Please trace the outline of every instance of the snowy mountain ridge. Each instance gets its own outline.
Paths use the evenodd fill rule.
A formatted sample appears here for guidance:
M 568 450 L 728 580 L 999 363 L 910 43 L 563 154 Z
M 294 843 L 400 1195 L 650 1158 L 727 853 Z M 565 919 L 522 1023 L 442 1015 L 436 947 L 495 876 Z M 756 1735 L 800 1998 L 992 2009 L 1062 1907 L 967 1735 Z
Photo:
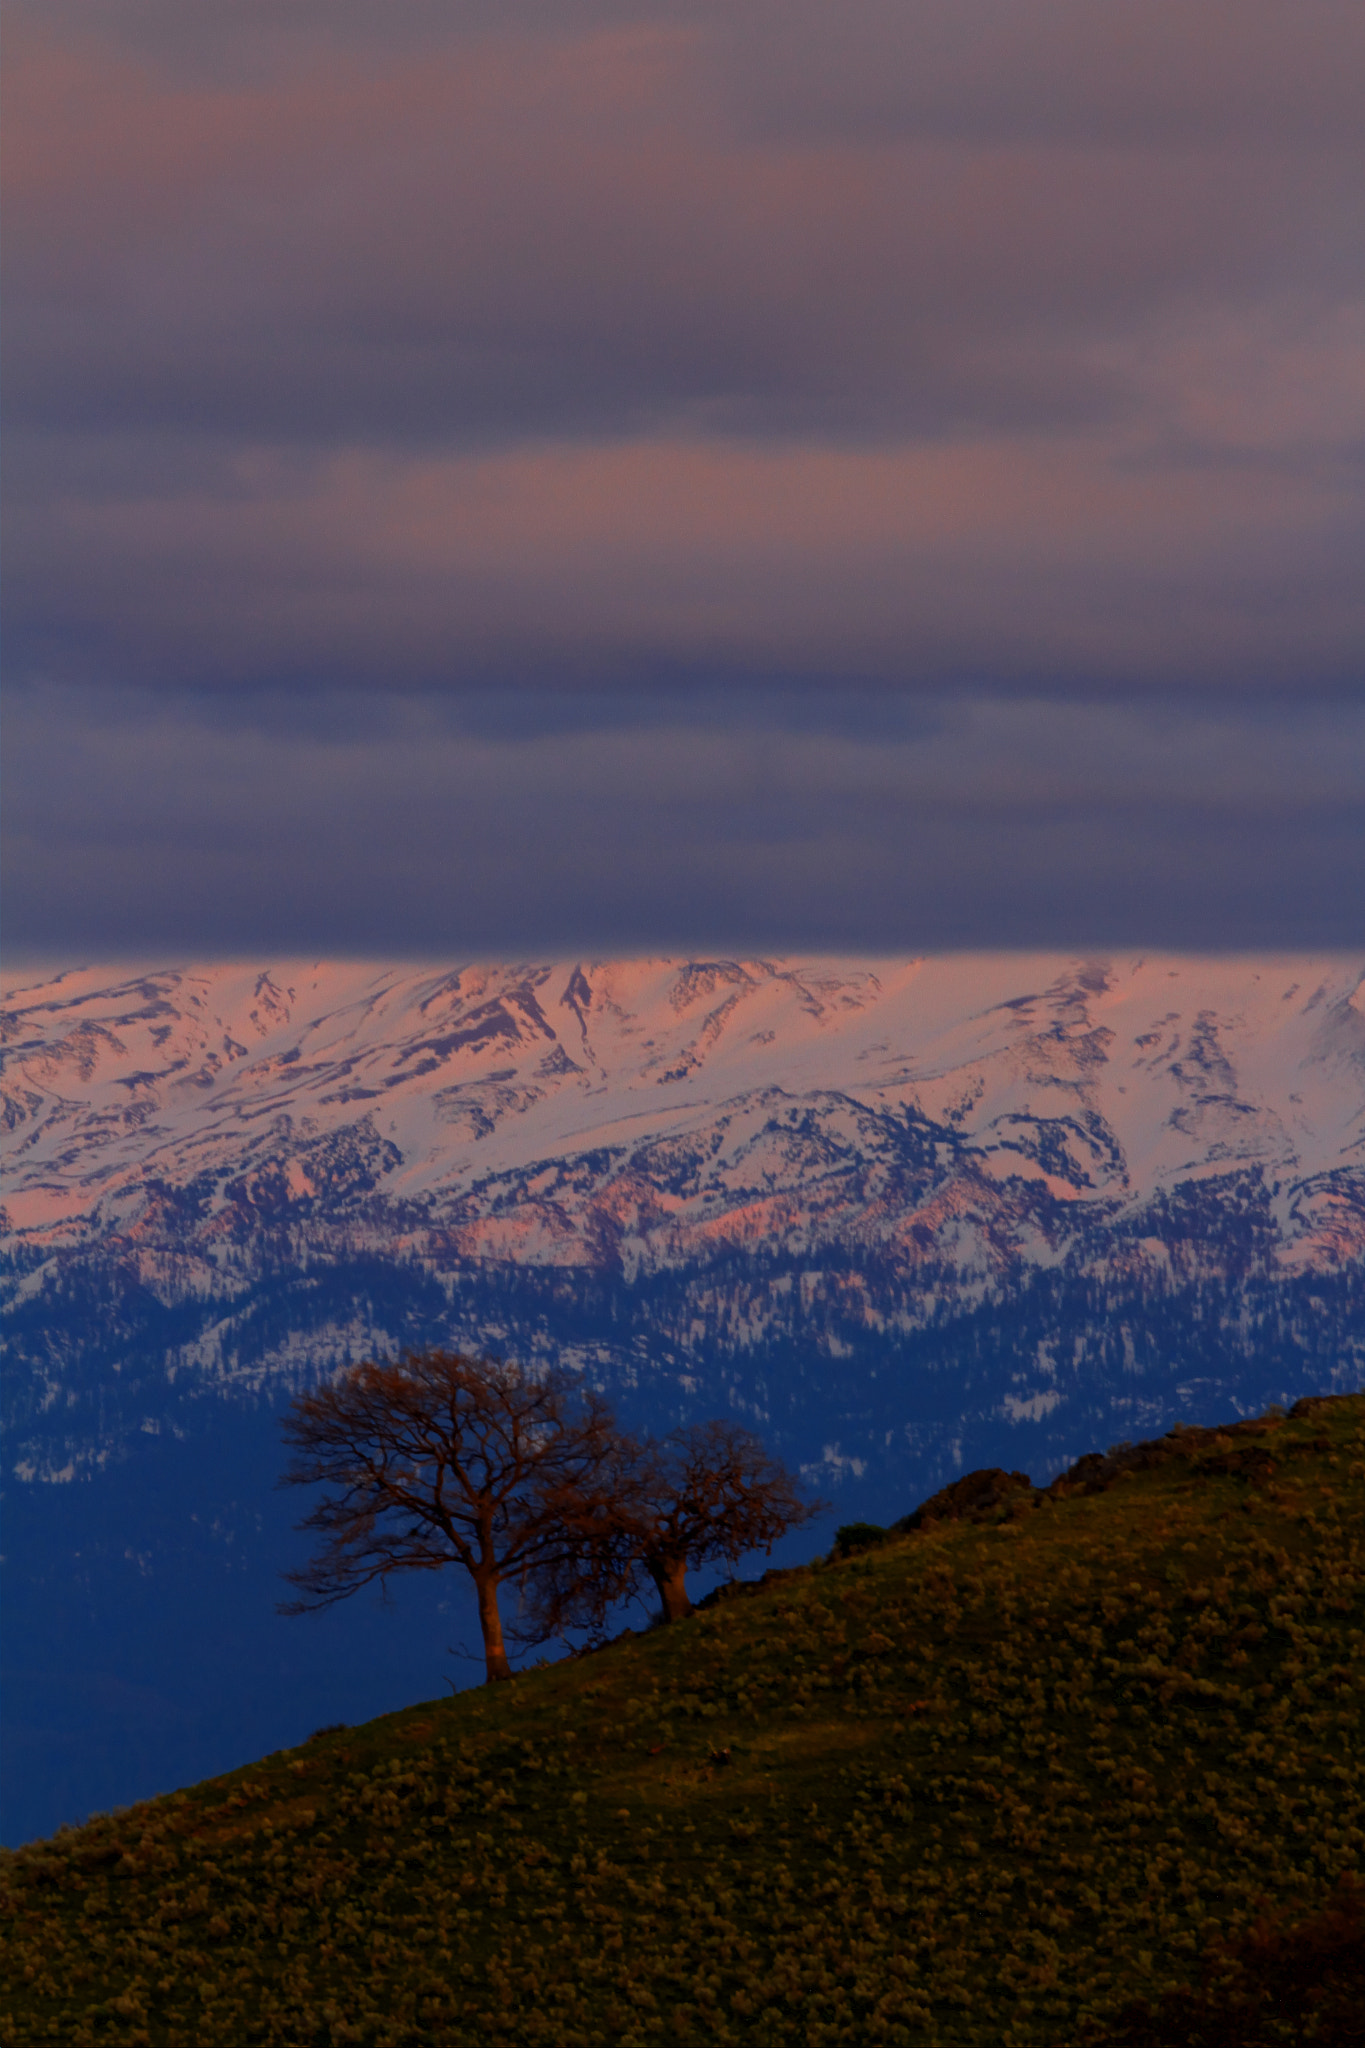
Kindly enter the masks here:
M 1218 959 L 1001 955 L 912 960 L 656 960 L 461 967 L 294 962 L 181 968 L 123 979 L 85 970 L 10 995 L 3 1009 L 4 1241 L 25 1263 L 115 1244 L 153 1269 L 158 1252 L 235 1266 L 254 1238 L 289 1232 L 391 1246 L 397 1237 L 436 1262 L 487 1260 L 632 1271 L 689 1261 L 721 1246 L 873 1239 L 911 1267 L 929 1256 L 975 1272 L 1056 1259 L 1078 1230 L 1132 1216 L 1171 1188 L 1253 1172 L 1265 1184 L 1277 1259 L 1288 1266 L 1336 1265 L 1365 1251 L 1365 963 L 1342 958 Z M 1137 1237 L 1125 1257 L 1165 1256 Z
M 809 1471 L 918 1470 L 933 1484 L 979 1439 L 982 1455 L 1056 1464 L 1105 1427 L 1152 1431 L 1163 1418 L 1355 1383 L 1365 1366 L 1365 981 L 1358 961 L 993 956 L 918 960 L 573 961 L 510 966 L 216 965 L 119 978 L 90 971 L 12 994 L 4 1011 L 5 1206 L 0 1251 L 11 1469 L 25 1483 L 97 1470 L 142 1433 L 203 1428 L 202 1397 L 272 1401 L 345 1361 L 437 1340 L 575 1367 L 654 1422 L 734 1409 L 778 1434 Z
M 660 960 L 459 967 L 290 962 L 72 974 L 11 994 L 3 1009 L 3 1431 L 8 1715 L 89 1804 L 114 1796 L 96 1766 L 110 1728 L 157 1786 L 275 1744 L 282 1670 L 317 1723 L 375 1713 L 440 1688 L 453 1628 L 439 1583 L 298 1625 L 271 1622 L 282 1566 L 302 1558 L 297 1499 L 280 1493 L 280 1411 L 293 1393 L 348 1362 L 441 1343 L 582 1372 L 633 1429 L 732 1416 L 753 1427 L 844 1518 L 890 1522 L 966 1469 L 1000 1464 L 1045 1479 L 1091 1448 L 1365 1384 L 1365 960 L 1016 956 L 919 960 Z

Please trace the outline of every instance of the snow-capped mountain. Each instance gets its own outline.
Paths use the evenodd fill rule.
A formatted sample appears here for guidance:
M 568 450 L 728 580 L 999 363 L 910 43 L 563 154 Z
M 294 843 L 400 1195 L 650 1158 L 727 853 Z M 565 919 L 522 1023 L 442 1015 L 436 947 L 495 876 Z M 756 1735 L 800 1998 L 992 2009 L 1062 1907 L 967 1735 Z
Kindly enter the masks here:
M 637 1270 L 702 1258 L 721 1245 L 816 1246 L 829 1239 L 876 1241 L 912 1266 L 937 1255 L 975 1273 L 1057 1259 L 1080 1231 L 1137 1217 L 1163 1191 L 1253 1173 L 1265 1183 L 1276 1259 L 1293 1266 L 1338 1263 L 1365 1250 L 1365 983 L 1360 962 L 1337 960 L 1060 959 L 1002 956 L 909 961 L 639 961 L 429 970 L 310 964 L 188 969 L 111 982 L 87 972 L 14 994 L 4 1010 L 5 1232 L 32 1257 L 114 1246 L 151 1274 L 165 1254 L 229 1271 L 260 1234 L 415 1247 L 441 1265 L 470 1259 Z M 1137 1237 L 1125 1256 L 1166 1259 L 1170 1247 Z
M 318 1631 L 271 1619 L 296 1507 L 279 1495 L 278 1406 L 303 1379 L 365 1354 L 440 1341 L 580 1367 L 635 1425 L 733 1414 L 749 1421 L 848 1518 L 892 1519 L 967 1466 L 1006 1463 L 1045 1478 L 1084 1450 L 1365 1380 L 1365 961 L 998 957 L 911 960 L 623 961 L 461 968 L 275 963 L 114 976 L 82 972 L 13 993 L 5 1007 L 3 1289 L 6 1336 L 7 1708 L 44 1823 L 215 1769 L 306 1732 L 308 1721 L 362 1716 L 441 1688 L 451 1633 L 440 1586 L 406 1589 L 392 1609 L 349 1607 Z
M 1033 1461 L 1054 1462 L 1116 1420 L 1150 1427 L 1197 1388 L 1262 1401 L 1302 1374 L 1352 1377 L 1365 1355 L 1358 1296 L 1365 1254 L 1365 981 L 1358 960 L 994 957 L 910 960 L 657 960 L 429 968 L 306 963 L 190 968 L 121 979 L 81 972 L 12 994 L 6 1007 L 4 1260 L 20 1475 L 67 1474 L 105 1455 L 119 1430 L 161 1428 L 171 1387 L 270 1388 L 374 1349 L 436 1338 L 575 1362 L 662 1414 L 704 1401 L 749 1413 L 836 1474 L 909 1442 L 952 1464 L 964 1417 L 1034 1429 Z

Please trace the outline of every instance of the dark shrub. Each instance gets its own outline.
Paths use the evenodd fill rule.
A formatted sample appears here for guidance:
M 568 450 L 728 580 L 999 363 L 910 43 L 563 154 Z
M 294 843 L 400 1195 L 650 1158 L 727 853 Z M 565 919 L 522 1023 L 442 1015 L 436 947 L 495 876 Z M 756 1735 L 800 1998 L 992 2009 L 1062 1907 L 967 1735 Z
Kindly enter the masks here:
M 834 1552 L 836 1557 L 843 1558 L 877 1546 L 886 1540 L 888 1532 L 884 1527 L 864 1522 L 857 1522 L 839 1527 L 835 1533 Z

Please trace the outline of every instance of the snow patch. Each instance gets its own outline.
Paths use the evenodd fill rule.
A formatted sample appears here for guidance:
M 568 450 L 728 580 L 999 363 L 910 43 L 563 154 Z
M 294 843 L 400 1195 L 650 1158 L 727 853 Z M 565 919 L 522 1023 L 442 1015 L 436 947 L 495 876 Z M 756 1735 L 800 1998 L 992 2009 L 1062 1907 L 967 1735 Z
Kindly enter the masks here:
M 1011 1394 L 1005 1395 L 1002 1404 L 1002 1412 L 1009 1421 L 1015 1423 L 1040 1421 L 1061 1405 L 1064 1397 L 1057 1389 L 1045 1389 L 1025 1398 Z

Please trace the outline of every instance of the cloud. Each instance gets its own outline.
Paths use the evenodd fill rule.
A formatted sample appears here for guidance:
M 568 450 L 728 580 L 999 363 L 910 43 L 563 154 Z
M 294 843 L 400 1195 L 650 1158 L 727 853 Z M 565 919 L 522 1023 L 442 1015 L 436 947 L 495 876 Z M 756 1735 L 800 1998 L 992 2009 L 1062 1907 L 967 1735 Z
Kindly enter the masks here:
M 642 678 L 665 666 L 927 685 L 976 680 L 1169 686 L 1352 680 L 1365 603 L 1340 515 L 1350 484 L 1288 473 L 1273 460 L 1173 456 L 1155 465 L 1118 437 L 1100 447 L 1055 434 L 880 449 L 671 441 L 533 445 L 475 456 L 352 450 L 315 459 L 246 450 L 188 479 L 108 477 L 100 491 L 48 485 L 12 545 L 20 584 L 10 631 L 32 638 L 50 672 L 189 685 L 286 683 L 432 687 L 528 677 L 565 683 Z
M 1177 7 L 1156 1 L 834 7 L 405 11 L 385 30 L 371 9 L 278 9 L 22 8 L 11 34 L 8 395 L 18 545 L 9 594 L 17 671 L 200 687 L 334 676 L 383 688 L 517 676 L 576 681 L 717 662 L 750 674 L 1169 688 L 1200 682 L 1338 688 L 1359 669 L 1364 300 L 1358 262 L 1360 18 L 1346 5 Z
M 657 0 L 236 1 L 16 0 L 7 23 L 6 542 L 10 944 L 480 950 L 561 945 L 1359 944 L 1365 289 L 1359 258 L 1365 15 L 1346 0 L 893 0 Z
M 1202 948 L 1359 945 L 1365 830 L 1365 713 L 1333 704 L 1295 711 L 1237 704 L 1108 706 L 997 699 L 950 706 L 818 693 L 676 692 L 641 705 L 631 694 L 517 701 L 522 723 L 512 725 L 508 697 L 264 701 L 204 715 L 174 696 L 99 691 L 22 694 L 12 709 L 10 748 L 26 765 L 8 791 L 7 938 L 12 956 L 299 951 L 470 955 L 635 948 L 917 950 L 945 947 L 1139 943 Z
M 865 10 L 793 9 L 790 19 L 742 6 L 726 30 L 704 14 L 546 36 L 510 29 L 389 54 L 319 34 L 310 63 L 227 84 L 157 67 L 149 57 L 35 27 L 14 32 L 10 159 L 15 405 L 42 420 L 282 439 L 452 441 L 647 431 L 911 436 L 1109 415 L 1133 402 L 1141 352 L 1190 311 L 1293 293 L 1310 319 L 1358 289 L 1354 198 L 1360 157 L 1341 118 L 1352 36 L 1311 7 L 1287 51 L 1247 32 L 1261 10 L 1244 8 L 1193 75 L 1187 16 L 1145 1 L 1121 10 L 1046 8 L 996 8 Z M 1318 58 L 1306 80 L 1290 58 L 1305 44 Z
M 736 10 L 733 17 L 745 97 L 779 131 L 813 135 L 944 133 L 973 139 L 1036 138 L 1113 148 L 1234 143 L 1255 151 L 1359 145 L 1356 88 L 1365 59 L 1365 25 L 1348 0 L 1312 0 L 1288 12 L 1278 0 L 1131 0 L 1119 10 L 1101 0 L 1036 0 L 1026 9 L 1006 0 L 868 0 L 840 18 L 821 0 L 765 0 Z

